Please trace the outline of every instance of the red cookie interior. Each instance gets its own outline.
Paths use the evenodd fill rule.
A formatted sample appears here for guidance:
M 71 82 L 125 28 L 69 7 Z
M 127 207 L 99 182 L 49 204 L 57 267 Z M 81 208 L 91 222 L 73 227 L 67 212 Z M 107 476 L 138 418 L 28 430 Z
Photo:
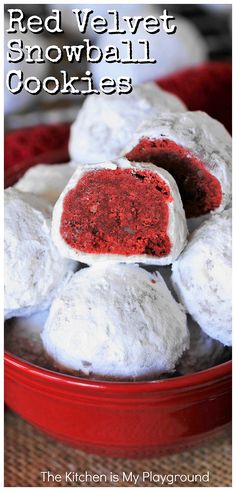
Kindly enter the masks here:
M 187 149 L 168 139 L 156 139 L 142 138 L 139 142 L 130 152 L 126 154 L 126 158 L 131 161 L 142 162 L 150 162 L 167 170 L 175 179 L 179 188 L 185 211 L 187 218 L 196 217 L 209 212 L 219 207 L 222 200 L 222 192 L 220 183 L 217 178 L 210 173 L 202 162 Z
M 159 257 L 170 255 L 172 245 L 167 231 L 169 219 L 169 204 L 173 199 L 168 185 L 158 174 L 149 170 L 118 169 L 114 170 L 108 169 L 100 169 L 87 172 L 81 177 L 74 188 L 70 190 L 64 198 L 60 229 L 60 233 L 65 242 L 74 249 L 86 253 L 103 253 L 125 255 L 137 255 L 146 254 Z

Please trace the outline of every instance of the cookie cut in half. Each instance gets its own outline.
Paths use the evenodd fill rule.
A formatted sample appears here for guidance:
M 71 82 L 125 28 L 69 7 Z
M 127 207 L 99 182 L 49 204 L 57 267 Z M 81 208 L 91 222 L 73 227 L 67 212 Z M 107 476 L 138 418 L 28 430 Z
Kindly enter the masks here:
M 55 205 L 53 213 L 52 230 L 53 239 L 61 254 L 65 257 L 89 264 L 99 261 L 122 262 L 134 262 L 163 265 L 172 263 L 178 256 L 184 247 L 186 242 L 187 232 L 186 219 L 178 189 L 174 180 L 168 172 L 151 164 L 130 163 L 127 159 L 119 159 L 118 161 L 84 167 L 78 167 Z
M 199 216 L 214 211 L 221 212 L 231 201 L 231 149 L 232 141 L 231 137 L 223 125 L 203 112 L 197 111 L 195 112 L 173 113 L 160 114 L 156 117 L 147 119 L 138 129 L 122 153 L 131 161 L 150 162 L 165 169 L 172 174 L 177 183 L 182 199 L 187 218 Z

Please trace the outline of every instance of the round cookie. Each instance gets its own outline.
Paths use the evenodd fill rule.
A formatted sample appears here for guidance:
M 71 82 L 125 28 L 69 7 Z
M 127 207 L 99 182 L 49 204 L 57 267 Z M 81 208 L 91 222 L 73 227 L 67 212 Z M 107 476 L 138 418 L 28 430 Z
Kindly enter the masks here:
M 179 299 L 183 304 L 196 322 L 200 325 L 203 331 L 211 337 L 228 346 L 232 345 L 232 328 L 231 295 L 232 295 L 231 278 L 232 270 L 231 263 L 232 245 L 231 247 L 232 223 L 232 219 L 231 210 L 226 210 L 218 215 L 216 214 L 206 221 L 193 233 L 187 246 L 179 257 L 172 266 L 172 282 Z
M 42 338 L 45 350 L 56 366 L 67 371 L 93 376 L 120 379 L 143 379 L 157 376 L 163 373 L 173 371 L 177 361 L 189 344 L 189 335 L 186 322 L 186 316 L 182 307 L 175 301 L 159 273 L 151 274 L 136 265 L 117 264 L 110 266 L 98 264 L 81 270 L 75 274 L 52 304 L 49 316 L 42 334 Z
M 54 165 L 43 164 L 39 164 L 28 169 L 22 178 L 16 183 L 14 187 L 19 190 L 25 192 L 29 192 L 42 197 L 53 205 L 54 205 L 74 171 L 73 167 L 67 163 L 68 164 L 58 164 Z
M 102 162 L 120 157 L 122 151 L 136 129 L 146 118 L 163 111 L 183 111 L 187 108 L 177 97 L 159 88 L 156 84 L 151 82 L 135 86 L 132 93 L 122 96 L 115 94 L 108 96 L 103 94 L 95 95 L 90 95 L 85 101 L 79 112 L 77 117 L 71 128 L 69 143 L 69 151 L 71 159 L 75 162 L 80 164 L 84 163 L 86 164 Z
M 131 161 L 150 162 L 169 171 L 175 179 L 179 188 L 187 218 L 200 216 L 214 210 L 219 212 L 229 205 L 231 200 L 231 149 L 232 141 L 231 137 L 223 125 L 203 112 L 198 111 L 190 112 L 180 113 L 164 113 L 152 118 L 148 118 L 137 130 L 122 153 Z
M 125 159 L 120 159 L 114 162 L 78 168 L 62 193 L 54 208 L 52 226 L 52 237 L 62 256 L 90 264 L 97 262 L 135 262 L 158 265 L 164 265 L 172 263 L 178 256 L 186 244 L 187 230 L 185 215 L 178 189 L 174 180 L 170 174 L 164 170 L 150 164 L 131 163 Z
M 51 206 L 41 198 L 28 193 L 24 193 L 13 188 L 8 188 L 5 192 L 5 238 L 4 242 L 5 254 L 5 318 L 29 315 L 40 310 L 45 310 L 64 283 L 69 279 L 76 266 L 76 262 L 66 260 L 60 256 L 51 239 Z

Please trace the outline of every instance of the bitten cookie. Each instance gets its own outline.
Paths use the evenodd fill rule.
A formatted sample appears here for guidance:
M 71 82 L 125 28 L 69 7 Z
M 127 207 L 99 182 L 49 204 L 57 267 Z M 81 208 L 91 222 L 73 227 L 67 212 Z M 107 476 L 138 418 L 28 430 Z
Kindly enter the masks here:
M 166 171 L 150 164 L 131 163 L 125 159 L 119 159 L 118 161 L 78 168 L 62 193 L 54 208 L 52 226 L 52 237 L 61 254 L 65 257 L 89 264 L 96 262 L 134 262 L 165 265 L 173 262 L 178 256 L 186 244 L 187 230 L 185 215 L 177 186 L 171 175 Z
M 109 96 L 101 94 L 98 96 L 93 94 L 87 98 L 79 112 L 77 117 L 71 128 L 69 144 L 69 151 L 71 159 L 78 163 L 94 163 L 103 162 L 107 160 L 112 160 L 121 156 L 121 152 L 129 140 L 138 126 L 147 118 L 164 111 L 185 111 L 186 107 L 179 98 L 161 89 L 154 83 L 147 83 L 135 86 L 132 93 L 122 96 L 115 94 Z
M 97 376 L 120 379 L 131 378 L 138 379 L 154 377 L 166 372 L 174 370 L 175 364 L 189 344 L 189 337 L 184 310 L 173 298 L 160 274 L 151 274 L 136 265 L 99 265 L 79 270 L 71 279 L 57 298 L 53 301 L 48 319 L 42 334 L 42 338 L 45 349 L 49 356 L 60 369 L 92 376 Z
M 40 310 L 45 310 L 64 283 L 69 279 L 76 266 L 76 262 L 63 259 L 51 239 L 50 229 L 51 225 L 51 206 L 40 198 L 29 193 L 24 193 L 13 188 L 8 188 L 5 192 L 5 240 L 4 244 L 5 250 L 5 318 L 29 315 Z
M 209 220 L 205 221 L 192 235 L 188 244 L 184 251 L 172 266 L 172 282 L 179 299 L 183 303 L 187 310 L 198 323 L 206 334 L 226 345 L 230 346 L 232 343 L 232 338 L 231 285 L 231 258 L 232 248 L 231 243 L 232 223 L 231 210 L 226 210 L 220 214 L 212 216 Z
M 232 141 L 231 137 L 223 125 L 203 112 L 197 111 L 195 112 L 172 113 L 161 114 L 156 117 L 147 119 L 137 130 L 132 139 L 127 145 L 122 154 L 131 161 L 150 162 L 169 171 L 177 182 L 187 217 L 196 217 L 214 211 L 220 212 L 231 202 L 231 149 Z

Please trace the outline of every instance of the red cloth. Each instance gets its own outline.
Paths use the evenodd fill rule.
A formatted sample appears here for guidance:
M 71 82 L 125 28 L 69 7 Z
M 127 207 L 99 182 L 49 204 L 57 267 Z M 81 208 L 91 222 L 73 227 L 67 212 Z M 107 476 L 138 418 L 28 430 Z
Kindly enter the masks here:
M 69 161 L 68 148 L 69 131 L 70 125 L 64 123 L 62 124 L 39 125 L 28 128 L 17 129 L 10 132 L 5 135 L 4 150 L 5 180 L 8 186 L 13 184 L 26 170 L 28 168 L 37 163 L 59 163 Z
M 181 71 L 157 81 L 162 88 L 173 93 L 182 99 L 190 110 L 201 110 L 206 112 L 211 116 L 222 122 L 230 132 L 232 125 L 232 68 L 229 63 L 221 62 L 210 62 L 199 66 Z M 69 160 L 68 150 L 69 124 L 56 124 L 52 125 L 40 125 L 33 127 L 14 130 L 6 134 L 5 139 L 5 174 L 6 182 L 8 186 L 14 183 L 25 171 L 29 167 L 37 163 L 55 163 L 65 162 Z
M 224 62 L 209 62 L 197 67 L 182 70 L 172 75 L 157 81 L 160 87 L 180 97 L 191 111 L 201 110 L 207 113 L 212 117 L 222 122 L 231 134 L 232 128 L 232 67 L 230 63 Z

